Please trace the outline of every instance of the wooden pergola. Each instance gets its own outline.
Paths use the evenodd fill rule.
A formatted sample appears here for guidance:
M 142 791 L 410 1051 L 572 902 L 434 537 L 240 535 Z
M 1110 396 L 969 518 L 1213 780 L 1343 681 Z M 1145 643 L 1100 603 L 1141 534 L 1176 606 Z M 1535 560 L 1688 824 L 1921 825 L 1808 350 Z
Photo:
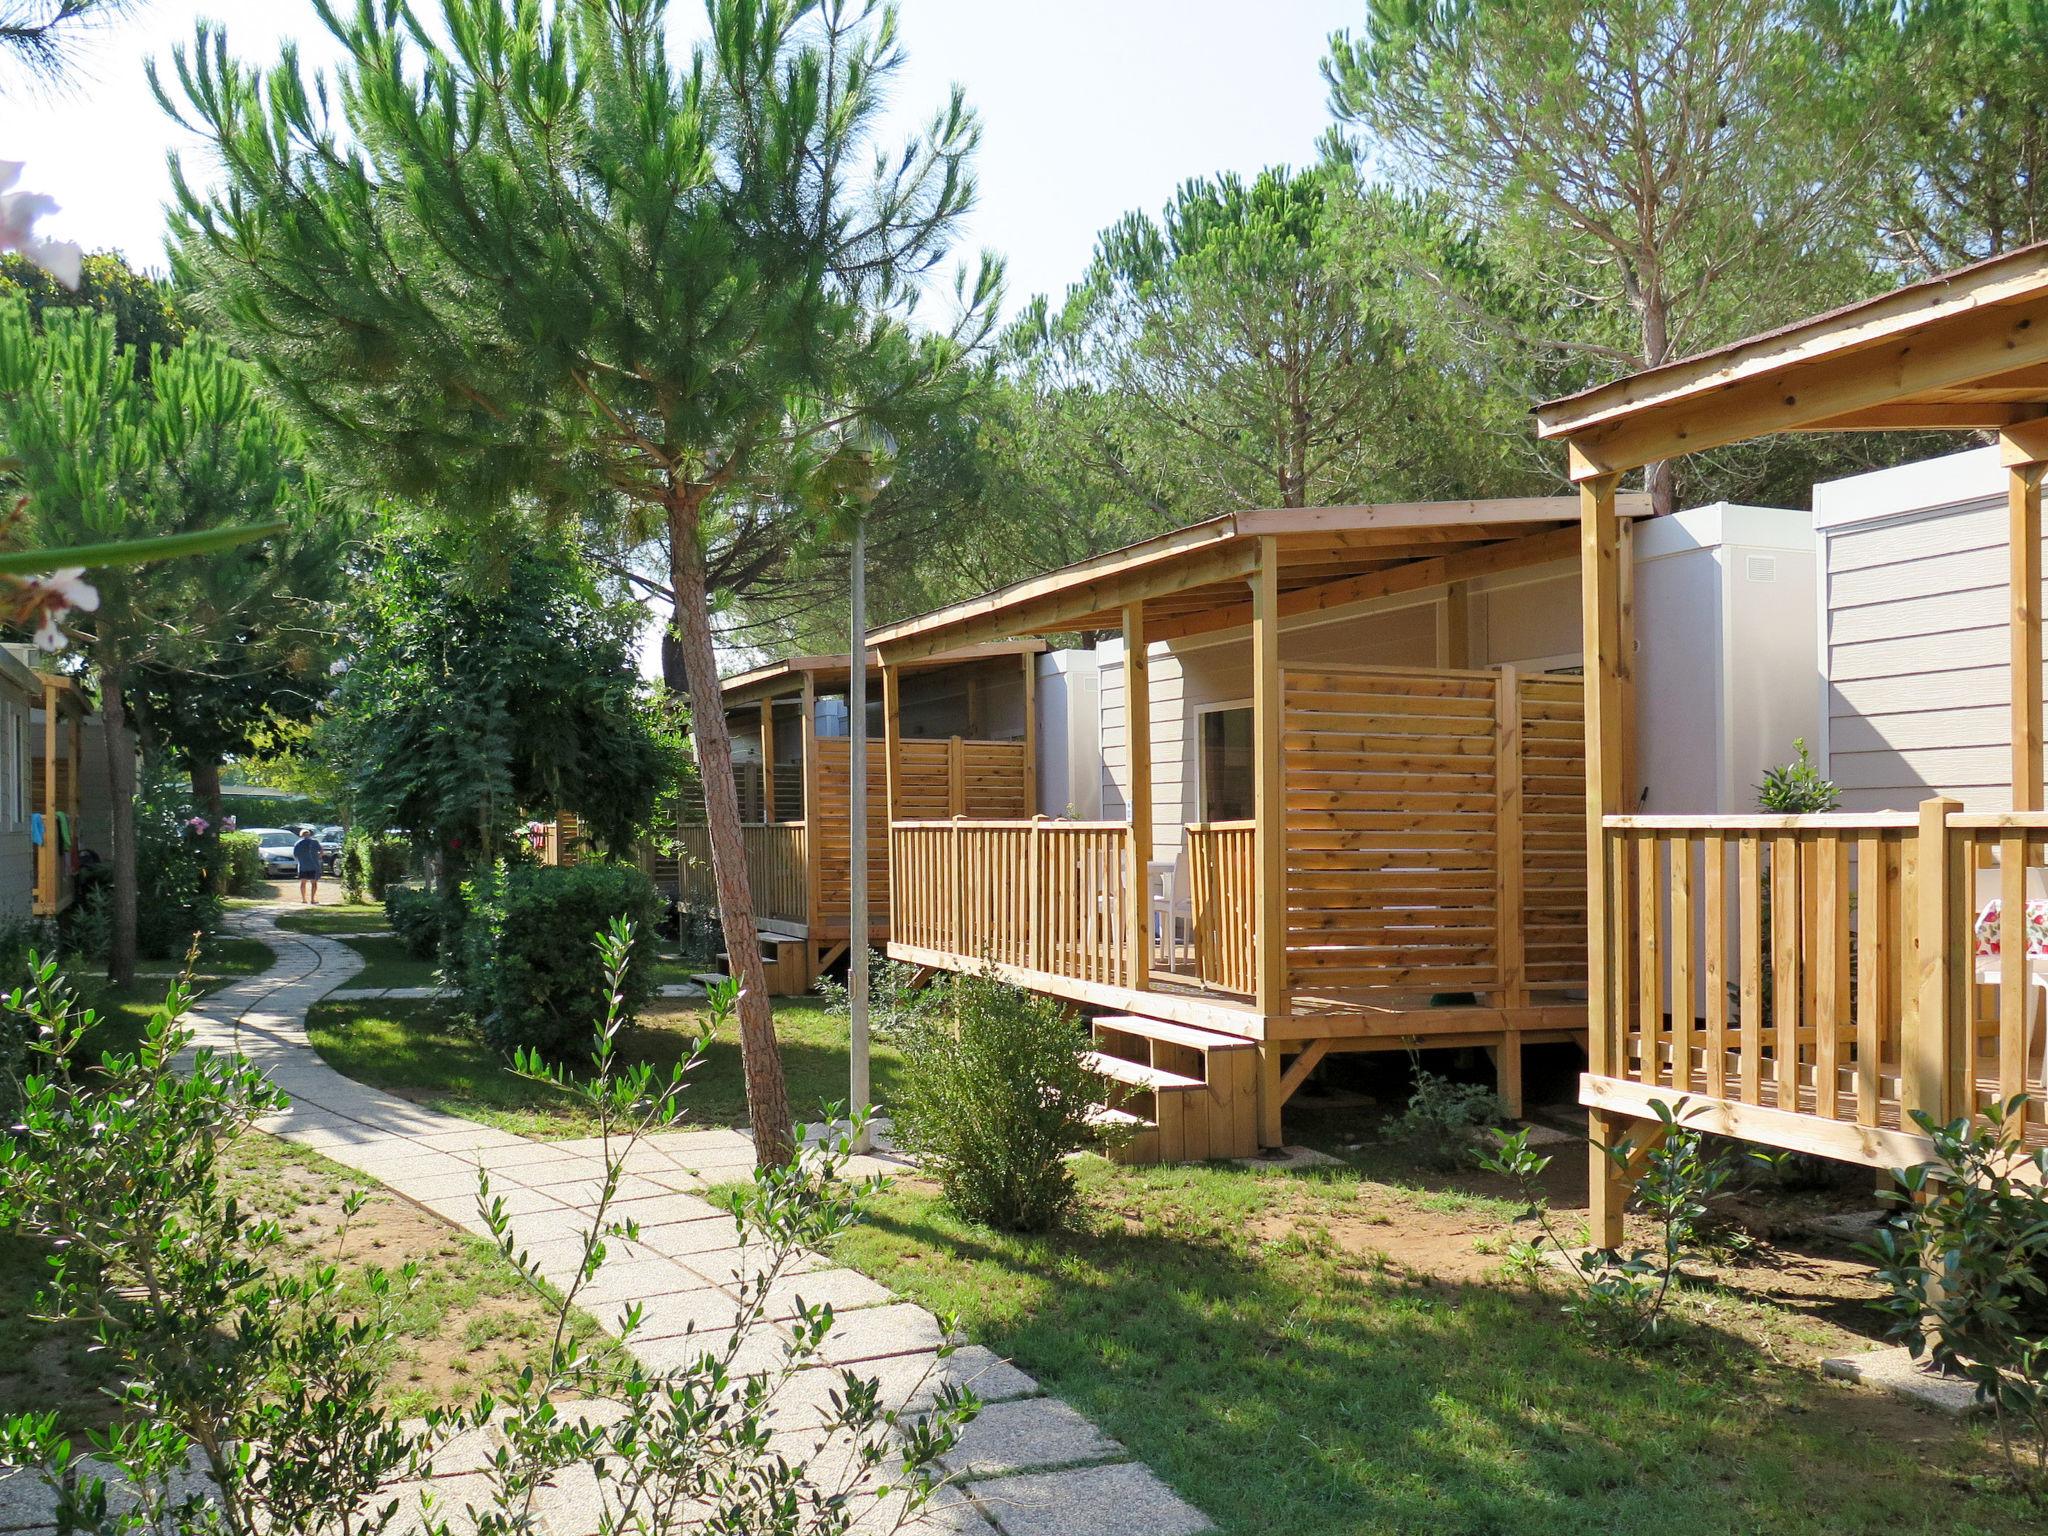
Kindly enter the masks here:
M 1944 1118 L 2027 1085 L 2027 961 L 2022 944 L 2003 946 L 1995 1072 L 1982 1084 L 1971 1012 L 1970 888 L 1977 868 L 1998 859 L 2006 912 L 2025 905 L 2027 868 L 2043 855 L 2042 480 L 2048 461 L 2048 245 L 2038 245 L 1547 404 L 1536 413 L 1540 437 L 1564 444 L 1579 488 L 1586 701 L 1591 1012 L 1586 1097 L 1600 1142 L 1647 1114 L 1653 1094 L 1706 1087 L 1702 1126 L 1762 1142 L 1888 1166 L 1919 1160 L 1926 1148 L 1904 1115 L 1919 1108 Z M 1623 475 L 1655 462 L 1777 433 L 1936 429 L 1993 433 L 2008 472 L 2011 773 L 2012 812 L 1970 817 L 1956 801 L 1935 797 L 1907 816 L 1802 818 L 1790 826 L 1759 818 L 1631 818 L 1621 717 L 1630 671 L 1617 487 Z M 1742 955 L 1740 984 L 1750 1016 L 1738 1054 L 1713 983 L 1717 906 L 1709 912 L 1704 1026 L 1687 1006 L 1664 1017 L 1661 972 L 1674 1002 L 1690 996 L 1700 844 L 1715 852 L 1740 843 L 1744 901 L 1755 901 L 1759 843 L 1778 845 L 1771 861 L 1818 868 L 1819 900 L 1805 924 L 1771 956 Z M 1804 1014 L 1813 1039 L 1757 1041 L 1766 990 L 1797 1012 L 1803 977 L 1819 972 Z M 1609 1245 L 1619 1240 L 1624 1182 L 1594 1153 L 1594 1226 Z M 1805 874 L 1786 876 L 1778 897 L 1796 899 Z M 1852 865 L 1857 883 L 1853 926 L 1848 885 Z M 1904 871 L 1905 907 L 1890 886 Z M 1851 992 L 1851 949 L 1862 967 Z

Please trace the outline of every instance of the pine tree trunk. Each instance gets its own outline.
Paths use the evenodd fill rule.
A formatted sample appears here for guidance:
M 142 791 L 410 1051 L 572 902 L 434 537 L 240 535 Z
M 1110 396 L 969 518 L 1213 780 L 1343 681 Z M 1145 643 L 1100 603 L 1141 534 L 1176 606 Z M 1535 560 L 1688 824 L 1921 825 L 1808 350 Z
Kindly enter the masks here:
M 117 986 L 129 986 L 134 980 L 137 957 L 138 879 L 134 799 L 136 786 L 134 743 L 128 724 L 126 702 L 118 670 L 104 666 L 102 676 L 102 713 L 110 798 L 112 886 L 113 909 L 108 961 L 108 979 Z
M 705 798 L 706 821 L 723 935 L 733 973 L 741 983 L 737 1011 L 750 1121 L 760 1167 L 787 1164 L 795 1155 L 794 1129 L 749 891 L 743 838 L 712 632 L 698 505 L 684 492 L 673 497 L 668 508 L 672 590 L 675 594 L 675 616 L 671 631 L 676 643 L 663 648 L 665 679 L 673 691 L 688 694 L 692 710 L 691 730 Z
M 220 831 L 223 819 L 223 799 L 220 764 L 217 760 L 194 758 L 190 770 L 190 780 L 194 799 L 215 835 Z

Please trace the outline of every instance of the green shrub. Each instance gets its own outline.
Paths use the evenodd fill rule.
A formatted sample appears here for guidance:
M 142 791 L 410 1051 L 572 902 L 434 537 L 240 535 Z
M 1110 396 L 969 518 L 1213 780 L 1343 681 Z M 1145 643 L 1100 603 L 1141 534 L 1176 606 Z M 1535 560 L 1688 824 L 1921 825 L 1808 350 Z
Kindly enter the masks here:
M 448 903 L 439 895 L 416 887 L 393 885 L 384 895 L 384 906 L 392 929 L 409 954 L 418 959 L 431 960 L 439 954 L 448 926 Z
M 134 809 L 137 874 L 137 953 L 146 958 L 183 957 L 195 934 L 211 933 L 218 923 L 222 904 L 207 871 L 210 839 L 195 828 L 193 807 L 176 780 L 160 766 L 146 764 Z
M 1912 1117 L 1933 1145 L 1934 1158 L 1897 1174 L 1901 1186 L 1888 1194 L 1900 1207 L 1900 1227 L 1882 1230 L 1870 1252 L 1886 1291 L 1878 1305 L 1892 1318 L 1891 1334 L 1917 1359 L 1924 1354 L 1940 1373 L 1970 1381 L 1992 1414 L 2012 1474 L 2037 1487 L 2048 1486 L 2048 1150 L 2022 1151 L 2014 1127 L 2024 1124 L 2028 1095 L 1987 1107 L 1979 1120 L 1963 1118 L 1945 1125 L 1916 1109 Z
M 947 1007 L 921 1006 L 902 1016 L 899 1034 L 907 1061 L 891 1111 L 893 1139 L 939 1181 L 944 1198 L 963 1216 L 1006 1231 L 1042 1231 L 1067 1216 L 1075 1197 L 1075 1181 L 1066 1157 L 1100 1139 L 1089 1112 L 1104 1096 L 1104 1081 L 1083 1063 L 1087 1032 L 1060 1004 L 1002 984 L 990 976 L 961 976 L 946 986 Z
M 387 834 L 352 831 L 346 836 L 340 861 L 340 872 L 347 900 L 353 903 L 385 900 L 388 891 L 408 878 L 412 869 L 412 851 L 404 839 Z
M 714 967 L 724 949 L 724 942 L 721 918 L 716 906 L 693 903 L 679 903 L 676 909 L 677 942 L 680 957 L 685 963 L 694 967 Z
M 1841 798 L 1840 790 L 1833 781 L 1822 776 L 1803 738 L 1794 740 L 1795 757 L 1787 765 L 1766 769 L 1764 782 L 1756 789 L 1759 810 L 1771 814 L 1826 814 L 1838 809 Z
M 1434 1167 L 1447 1170 L 1466 1166 L 1482 1143 L 1481 1132 L 1505 1119 L 1505 1108 L 1495 1092 L 1482 1084 L 1461 1083 L 1424 1070 L 1418 1061 L 1414 1064 L 1412 1093 L 1402 1115 L 1391 1124 L 1390 1137 L 1405 1144 L 1416 1157 Z
M 111 945 L 112 925 L 111 868 L 104 864 L 81 871 L 73 902 L 57 917 L 57 941 L 53 950 L 75 960 L 104 961 Z
M 566 867 L 500 865 L 463 887 L 466 914 L 458 941 L 443 943 L 443 955 L 465 1007 L 489 1044 L 501 1051 L 532 1049 L 554 1059 L 586 1040 L 590 1019 L 606 1009 L 606 980 L 592 938 L 619 919 L 629 920 L 640 933 L 653 931 L 662 903 L 648 877 L 627 865 L 592 862 Z M 633 1019 L 653 992 L 652 945 L 639 944 L 624 974 L 624 1016 Z
M 255 833 L 224 833 L 219 839 L 221 886 L 223 894 L 241 897 L 262 895 L 266 888 L 266 872 L 259 850 L 259 839 Z

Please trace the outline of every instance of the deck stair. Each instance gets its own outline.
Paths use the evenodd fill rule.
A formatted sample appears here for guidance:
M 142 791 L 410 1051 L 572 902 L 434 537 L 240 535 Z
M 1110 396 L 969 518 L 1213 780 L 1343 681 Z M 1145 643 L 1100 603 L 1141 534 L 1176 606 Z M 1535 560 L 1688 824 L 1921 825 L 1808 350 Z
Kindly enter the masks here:
M 794 996 L 809 991 L 815 979 L 809 940 L 805 934 L 762 927 L 758 933 L 768 991 L 771 996 Z M 722 950 L 718 958 L 722 970 L 697 975 L 694 979 L 707 985 L 732 975 L 731 954 Z
M 1130 1133 L 1114 1154 L 1121 1162 L 1144 1163 L 1252 1156 L 1257 1154 L 1256 1047 L 1252 1040 L 1129 1013 L 1098 1017 L 1091 1023 L 1096 1050 L 1088 1054 L 1089 1065 L 1108 1081 L 1107 1103 L 1097 1110 L 1098 1119 L 1124 1127 Z

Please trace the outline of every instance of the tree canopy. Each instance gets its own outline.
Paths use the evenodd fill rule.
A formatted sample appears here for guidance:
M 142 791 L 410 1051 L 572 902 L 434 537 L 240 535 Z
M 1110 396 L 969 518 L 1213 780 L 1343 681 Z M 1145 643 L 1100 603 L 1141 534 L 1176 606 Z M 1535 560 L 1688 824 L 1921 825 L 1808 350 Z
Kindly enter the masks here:
M 47 308 L 39 322 L 20 293 L 0 293 L 0 440 L 9 452 L 6 487 L 20 494 L 29 547 L 55 548 L 111 540 L 148 539 L 273 522 L 307 529 L 324 514 L 321 499 L 305 470 L 302 442 L 259 398 L 252 371 L 207 337 L 194 336 L 158 358 L 146 385 L 138 375 L 136 350 L 118 343 L 113 316 L 77 308 Z M 206 674 L 217 658 L 216 646 L 247 625 L 269 623 L 264 607 L 278 597 L 271 574 L 286 568 L 291 540 L 268 540 L 201 557 L 112 566 L 93 573 L 99 601 L 87 619 L 75 620 L 101 688 L 114 802 L 127 805 L 134 790 L 132 757 L 124 749 L 139 668 L 164 665 Z M 134 962 L 136 896 L 134 829 L 129 817 L 115 816 L 113 837 L 114 931 L 109 970 L 117 981 L 129 980 Z
M 634 666 L 639 609 L 600 597 L 573 548 L 558 537 L 515 535 L 483 569 L 465 555 L 458 541 L 411 517 L 382 532 L 343 621 L 348 660 L 323 736 L 361 822 L 406 832 L 456 872 L 504 854 L 507 838 L 524 818 L 574 811 L 602 848 L 623 849 L 650 819 L 657 795 L 676 774 Z

